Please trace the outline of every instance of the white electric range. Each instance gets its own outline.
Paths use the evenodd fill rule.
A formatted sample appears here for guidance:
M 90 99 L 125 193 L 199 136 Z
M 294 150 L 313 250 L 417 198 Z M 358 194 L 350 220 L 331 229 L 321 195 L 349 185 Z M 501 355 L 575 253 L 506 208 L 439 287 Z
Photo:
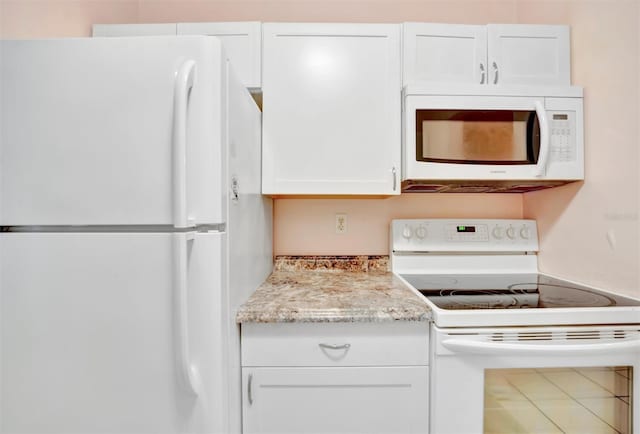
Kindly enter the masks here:
M 390 240 L 392 271 L 420 295 L 433 311 L 431 335 L 431 433 L 459 433 L 500 432 L 508 425 L 507 432 L 589 432 L 592 426 L 623 433 L 638 433 L 640 429 L 640 398 L 640 381 L 633 379 L 633 372 L 640 372 L 640 301 L 539 273 L 537 265 L 538 240 L 536 222 L 531 220 L 422 219 L 418 220 L 394 220 L 391 225 Z M 585 412 L 584 417 L 554 418 L 552 410 L 558 402 L 574 409 L 576 413 Z M 566 384 L 583 382 L 588 386 L 592 384 L 596 398 L 571 392 Z M 599 411 L 593 411 L 591 399 L 604 399 Z M 539 388 L 553 390 L 550 396 L 536 392 Z M 533 381 L 533 385 L 522 386 L 523 377 Z M 456 416 L 460 408 L 465 408 L 465 418 Z M 549 379 L 566 385 L 560 387 Z M 576 422 L 588 425 L 575 427 Z M 531 420 L 521 414 L 533 415 Z

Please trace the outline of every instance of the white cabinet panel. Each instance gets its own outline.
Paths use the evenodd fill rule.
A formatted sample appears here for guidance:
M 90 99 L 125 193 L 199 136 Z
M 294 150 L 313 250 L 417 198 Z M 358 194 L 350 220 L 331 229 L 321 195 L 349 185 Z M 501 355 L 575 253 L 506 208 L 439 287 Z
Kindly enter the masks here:
M 134 433 L 223 432 L 225 415 L 223 394 L 222 353 L 222 275 L 221 262 L 224 234 L 210 232 L 193 234 L 149 233 L 0 233 L 0 339 L 2 343 L 0 358 L 2 433 Z M 180 347 L 178 318 L 182 318 L 189 351 L 186 356 L 196 376 L 199 398 L 194 398 L 182 380 L 178 354 Z M 178 304 L 177 280 L 185 281 L 183 304 Z
M 428 431 L 428 366 L 416 367 L 320 368 L 243 368 L 243 388 L 246 392 L 243 399 L 244 433 L 424 433 Z
M 221 39 L 224 49 L 241 81 L 247 88 L 261 88 L 261 61 L 262 53 L 261 22 L 214 22 L 212 23 L 177 23 L 177 35 L 204 35 L 215 36 Z
M 485 26 L 418 23 L 405 23 L 403 43 L 404 62 L 403 75 L 405 84 L 422 81 L 453 83 L 486 83 L 487 78 L 486 71 L 487 44 Z
M 543 25 L 499 24 L 484 26 L 470 25 L 420 23 L 403 23 L 404 59 L 404 84 L 423 82 L 504 85 L 570 85 L 570 38 L 568 26 L 554 25 Z
M 488 32 L 489 55 L 488 62 L 491 72 L 491 81 L 501 84 L 570 85 L 570 59 L 569 26 L 539 25 L 509 25 L 497 24 L 487 26 Z
M 399 194 L 400 132 L 400 45 L 398 25 L 350 24 L 273 24 L 263 24 L 263 194 Z

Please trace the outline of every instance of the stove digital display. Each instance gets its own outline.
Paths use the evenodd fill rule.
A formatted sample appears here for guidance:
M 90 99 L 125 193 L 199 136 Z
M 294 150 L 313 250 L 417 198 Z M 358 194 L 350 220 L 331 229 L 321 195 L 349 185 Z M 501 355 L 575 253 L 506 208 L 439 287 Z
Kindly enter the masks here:
M 475 233 L 476 231 L 476 227 L 474 226 L 466 226 L 462 225 L 456 227 L 458 233 Z

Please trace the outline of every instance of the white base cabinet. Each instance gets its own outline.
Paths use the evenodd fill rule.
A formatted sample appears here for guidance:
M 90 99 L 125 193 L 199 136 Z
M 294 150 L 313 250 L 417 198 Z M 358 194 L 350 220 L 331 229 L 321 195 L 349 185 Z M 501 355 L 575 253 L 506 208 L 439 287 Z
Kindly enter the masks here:
M 243 433 L 423 433 L 428 432 L 429 418 L 428 324 L 424 322 L 401 322 L 397 323 L 334 323 L 242 324 Z

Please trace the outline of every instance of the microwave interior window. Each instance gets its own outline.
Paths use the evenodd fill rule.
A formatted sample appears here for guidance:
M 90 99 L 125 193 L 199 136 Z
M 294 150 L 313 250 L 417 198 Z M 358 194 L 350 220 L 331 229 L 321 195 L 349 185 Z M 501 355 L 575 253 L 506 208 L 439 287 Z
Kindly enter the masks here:
M 484 379 L 484 434 L 512 433 L 605 433 L 632 434 L 633 367 L 628 366 L 522 369 L 486 369 Z
M 540 137 L 538 121 L 535 111 L 494 110 L 490 111 L 474 110 L 416 110 L 416 157 L 417 161 L 481 164 L 535 164 L 538 158 Z

